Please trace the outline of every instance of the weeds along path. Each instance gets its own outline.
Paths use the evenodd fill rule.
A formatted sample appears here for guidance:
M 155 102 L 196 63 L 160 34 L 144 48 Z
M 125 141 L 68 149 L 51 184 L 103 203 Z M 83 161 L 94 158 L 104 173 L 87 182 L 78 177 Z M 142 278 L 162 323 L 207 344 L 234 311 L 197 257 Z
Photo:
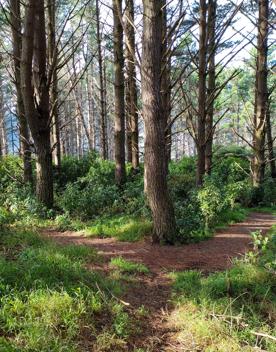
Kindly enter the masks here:
M 198 243 L 180 246 L 165 246 L 153 245 L 148 241 L 144 241 L 132 243 L 120 242 L 113 238 L 93 238 L 85 237 L 79 232 L 61 232 L 51 229 L 42 230 L 42 234 L 53 239 L 62 245 L 73 244 L 90 246 L 97 249 L 103 258 L 103 262 L 97 267 L 90 268 L 101 270 L 108 274 L 111 269 L 108 264 L 112 258 L 119 256 L 131 261 L 145 264 L 150 270 L 150 275 L 140 275 L 136 277 L 137 282 L 129 286 L 122 299 L 130 304 L 130 309 L 144 306 L 149 312 L 145 321 L 145 325 L 140 336 L 135 339 L 131 345 L 146 346 L 149 351 L 178 351 L 169 344 L 174 333 L 166 323 L 166 318 L 171 309 L 170 304 L 171 282 L 167 275 L 168 272 L 195 269 L 208 273 L 228 269 L 233 259 L 246 253 L 252 246 L 250 233 L 259 230 L 265 233 L 276 223 L 276 219 L 273 215 L 261 213 L 251 213 L 249 217 L 243 222 L 235 224 L 217 232 L 212 239 Z

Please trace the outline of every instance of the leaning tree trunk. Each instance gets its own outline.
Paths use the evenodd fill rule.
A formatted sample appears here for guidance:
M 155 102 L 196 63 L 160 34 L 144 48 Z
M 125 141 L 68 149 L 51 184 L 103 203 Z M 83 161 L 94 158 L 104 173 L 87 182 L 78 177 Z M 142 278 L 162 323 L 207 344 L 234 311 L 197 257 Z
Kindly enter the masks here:
M 126 48 L 126 60 L 127 82 L 127 97 L 128 125 L 128 159 L 132 164 L 133 169 L 137 169 L 139 166 L 139 140 L 138 117 L 138 110 L 137 105 L 138 105 L 136 77 L 136 73 L 135 64 L 136 60 L 135 55 L 135 29 L 133 25 L 134 21 L 134 0 L 128 0 L 125 14 L 126 18 L 126 39 L 127 43 Z
M 10 0 L 10 21 L 12 32 L 13 57 L 14 65 L 16 94 L 17 100 L 17 112 L 19 124 L 20 140 L 20 149 L 23 160 L 24 178 L 24 182 L 27 183 L 32 184 L 33 178 L 32 171 L 31 154 L 30 141 L 29 130 L 27 122 L 25 115 L 23 99 L 21 90 L 20 73 L 21 62 L 20 61 L 22 45 L 21 28 L 21 23 L 20 0 Z
M 114 146 L 115 154 L 115 176 L 117 185 L 122 185 L 125 181 L 126 177 L 125 156 L 125 124 L 124 81 L 124 64 L 123 41 L 123 29 L 121 21 L 122 17 L 122 0 L 113 0 L 114 33 L 114 71 L 115 101 L 115 127 L 114 136 L 115 142 Z
M 205 160 L 205 170 L 207 174 L 211 174 L 212 160 L 213 138 L 214 131 L 213 130 L 214 101 L 215 92 L 216 84 L 215 61 L 216 47 L 215 33 L 216 27 L 216 0 L 209 0 L 208 7 L 208 64 L 208 77 L 207 100 L 206 128 L 206 134 L 205 139 L 206 143 Z
M 145 190 L 152 213 L 154 229 L 153 232 L 153 242 L 159 242 L 172 243 L 176 232 L 176 228 L 173 204 L 170 198 L 167 183 L 167 167 L 165 131 L 167 122 L 163 109 L 161 87 L 162 55 L 162 3 L 151 0 L 143 0 L 144 9 L 143 24 L 144 22 L 142 68 L 141 72 L 142 76 L 142 93 L 143 115 L 145 126 L 145 154 L 144 158 L 145 172 Z
M 46 63 L 46 40 L 45 23 L 44 0 L 29 0 L 26 5 L 26 9 L 23 38 L 22 43 L 21 68 L 21 83 L 25 112 L 29 124 L 33 139 L 37 156 L 36 161 L 36 191 L 38 200 L 48 207 L 52 207 L 53 203 L 53 187 L 52 164 L 52 158 L 50 138 L 49 107 L 49 88 L 47 84 Z
M 253 141 L 254 139 L 254 156 L 252 165 L 253 181 L 254 187 L 259 188 L 263 182 L 264 178 L 265 154 L 265 135 L 266 115 L 268 99 L 267 82 L 267 58 L 268 46 L 267 42 L 268 30 L 268 10 L 269 0 L 260 0 L 259 3 L 258 37 L 257 44 L 257 61 L 256 84 L 256 100 L 255 104 L 256 108 L 256 112 Z
M 198 114 L 197 137 L 197 185 L 200 186 L 202 185 L 205 172 L 205 151 L 206 147 L 205 138 L 206 116 L 206 58 L 207 54 L 206 41 L 206 15 L 207 11 L 206 0 L 200 0 L 200 8 L 199 31 L 199 69 L 198 80 L 199 78 L 198 86 Z

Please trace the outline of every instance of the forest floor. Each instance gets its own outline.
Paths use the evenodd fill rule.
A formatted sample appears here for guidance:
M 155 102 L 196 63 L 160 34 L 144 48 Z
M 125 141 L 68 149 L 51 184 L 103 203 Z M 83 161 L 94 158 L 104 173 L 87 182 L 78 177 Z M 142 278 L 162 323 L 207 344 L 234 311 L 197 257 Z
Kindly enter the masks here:
M 169 273 L 187 270 L 199 270 L 206 275 L 213 272 L 226 270 L 231 267 L 233 259 L 243 255 L 252 248 L 252 238 L 250 234 L 255 231 L 267 232 L 276 222 L 276 217 L 269 214 L 255 212 L 250 214 L 244 222 L 231 225 L 224 229 L 218 230 L 213 238 L 199 243 L 177 246 L 165 246 L 153 245 L 147 240 L 132 243 L 128 242 L 121 242 L 113 238 L 92 238 L 86 237 L 80 232 L 74 232 L 70 231 L 60 232 L 53 228 L 41 229 L 42 235 L 49 237 L 63 245 L 73 245 L 71 244 L 90 246 L 97 249 L 103 260 L 96 265 L 87 263 L 87 268 L 109 274 L 112 269 L 109 262 L 113 258 L 121 257 L 129 261 L 144 264 L 149 270 L 148 274 L 140 274 L 136 276 L 135 283 L 127 284 L 124 294 L 120 299 L 130 310 L 144 307 L 147 313 L 145 319 L 144 326 L 141 332 L 130 345 L 135 346 L 146 346 L 146 351 L 184 351 L 177 343 L 173 336 L 177 333 L 167 320 L 173 308 L 171 301 L 171 290 L 172 282 Z

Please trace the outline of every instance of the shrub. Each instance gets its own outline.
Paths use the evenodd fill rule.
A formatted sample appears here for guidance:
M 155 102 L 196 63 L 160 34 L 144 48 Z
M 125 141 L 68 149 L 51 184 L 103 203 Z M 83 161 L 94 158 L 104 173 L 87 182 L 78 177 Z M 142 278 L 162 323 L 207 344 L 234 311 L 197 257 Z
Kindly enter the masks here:
M 104 212 L 106 208 L 112 207 L 114 203 L 119 197 L 118 188 L 114 185 L 97 185 L 81 181 L 77 181 L 76 183 L 72 184 L 68 184 L 63 194 L 59 200 L 59 204 L 64 212 L 68 212 L 70 215 L 78 217 L 82 219 L 87 219 L 92 218 Z

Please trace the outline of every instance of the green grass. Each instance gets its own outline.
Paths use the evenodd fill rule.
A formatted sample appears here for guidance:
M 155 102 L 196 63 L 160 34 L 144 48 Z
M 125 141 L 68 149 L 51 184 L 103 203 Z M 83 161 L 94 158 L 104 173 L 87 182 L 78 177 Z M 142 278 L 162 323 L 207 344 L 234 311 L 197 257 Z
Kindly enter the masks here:
M 107 237 L 116 237 L 118 240 L 123 241 L 133 242 L 138 241 L 142 239 L 146 236 L 150 234 L 152 230 L 152 224 L 150 221 L 140 218 L 136 218 L 128 216 L 116 216 L 118 217 L 101 218 L 97 220 L 90 226 L 86 226 L 85 232 L 88 236 Z
M 124 259 L 125 258 L 120 257 L 116 257 L 116 258 L 111 259 L 110 264 L 111 267 L 116 269 L 123 273 L 135 274 L 136 273 L 145 273 L 143 274 L 149 273 L 149 269 L 143 264 L 139 263 L 135 263 Z
M 199 271 L 189 271 L 171 274 L 174 281 L 173 290 L 173 300 L 175 304 L 175 309 L 170 318 L 170 322 L 178 331 L 177 341 L 191 351 L 255 351 L 254 345 L 267 351 L 276 352 L 275 341 L 268 338 L 258 338 L 251 332 L 264 333 L 272 336 L 276 336 L 276 292 L 275 269 L 276 238 L 276 226 L 270 233 L 270 241 L 260 257 L 257 253 L 249 253 L 241 260 L 235 262 L 233 268 L 227 271 L 215 273 L 206 277 Z
M 107 335 L 111 338 L 109 343 L 114 351 L 119 350 L 119 346 L 125 345 L 130 328 L 128 313 L 123 306 L 120 306 L 114 297 L 119 296 L 122 291 L 121 282 L 112 280 L 111 277 L 104 277 L 97 272 L 85 270 L 85 263 L 98 263 L 100 259 L 95 250 L 81 246 L 67 246 L 63 247 L 41 237 L 36 233 L 28 230 L 22 231 L 15 227 L 0 231 L 0 352 L 18 351 L 23 352 L 62 352 L 87 351 L 84 341 L 90 339 L 97 351 L 108 351 L 102 343 Z

